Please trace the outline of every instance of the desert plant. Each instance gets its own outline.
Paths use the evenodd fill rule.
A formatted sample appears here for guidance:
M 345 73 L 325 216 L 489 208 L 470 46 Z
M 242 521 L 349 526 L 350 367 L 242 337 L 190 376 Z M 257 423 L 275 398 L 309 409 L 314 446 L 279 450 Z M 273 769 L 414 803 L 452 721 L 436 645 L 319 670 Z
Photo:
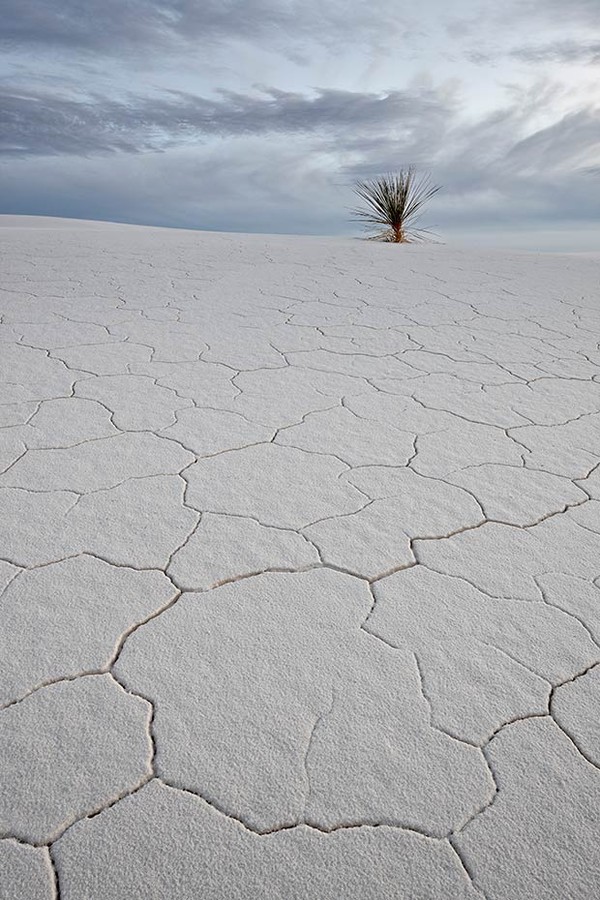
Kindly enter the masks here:
M 395 174 L 386 174 L 367 181 L 360 181 L 355 184 L 354 190 L 367 207 L 352 209 L 355 218 L 360 221 L 368 228 L 384 228 L 370 239 L 400 243 L 406 243 L 426 240 L 431 233 L 426 229 L 416 227 L 422 210 L 426 203 L 440 190 L 440 186 L 432 184 L 429 175 L 418 175 L 412 166 Z

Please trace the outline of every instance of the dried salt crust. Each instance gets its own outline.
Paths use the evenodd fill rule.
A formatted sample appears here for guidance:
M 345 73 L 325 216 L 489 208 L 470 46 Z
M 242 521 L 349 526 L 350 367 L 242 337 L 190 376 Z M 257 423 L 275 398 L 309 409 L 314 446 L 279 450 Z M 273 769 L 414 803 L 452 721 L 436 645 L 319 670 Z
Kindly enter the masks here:
M 411 898 L 568 898 L 590 900 L 600 880 L 600 729 L 600 307 L 598 258 L 469 252 L 436 247 L 396 248 L 346 240 L 209 234 L 57 220 L 0 217 L 4 249 L 0 287 L 0 756 L 0 898 L 86 900 L 169 898 Z

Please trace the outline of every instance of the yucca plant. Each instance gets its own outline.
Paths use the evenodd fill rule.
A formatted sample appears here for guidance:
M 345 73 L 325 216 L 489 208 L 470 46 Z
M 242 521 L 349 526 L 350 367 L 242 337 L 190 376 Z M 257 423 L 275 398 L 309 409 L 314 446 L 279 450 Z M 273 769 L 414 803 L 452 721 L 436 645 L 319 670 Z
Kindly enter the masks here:
M 364 203 L 367 208 L 356 208 L 352 210 L 355 218 L 364 223 L 367 228 L 384 228 L 370 239 L 399 243 L 408 243 L 426 240 L 431 233 L 426 229 L 417 227 L 423 206 L 440 190 L 440 186 L 432 184 L 429 175 L 418 175 L 412 166 L 395 174 L 386 174 L 369 181 L 360 181 L 355 184 L 354 190 Z

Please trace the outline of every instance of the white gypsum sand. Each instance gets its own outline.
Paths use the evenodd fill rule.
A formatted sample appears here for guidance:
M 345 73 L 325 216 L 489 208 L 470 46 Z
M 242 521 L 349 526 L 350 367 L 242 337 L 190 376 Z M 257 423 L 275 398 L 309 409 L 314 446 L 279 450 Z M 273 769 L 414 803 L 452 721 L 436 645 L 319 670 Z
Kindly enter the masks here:
M 79 900 L 474 900 L 592 900 L 600 879 L 600 257 L 474 252 L 439 246 L 397 246 L 346 239 L 208 233 L 25 217 L 0 217 L 2 253 L 0 295 L 0 899 Z

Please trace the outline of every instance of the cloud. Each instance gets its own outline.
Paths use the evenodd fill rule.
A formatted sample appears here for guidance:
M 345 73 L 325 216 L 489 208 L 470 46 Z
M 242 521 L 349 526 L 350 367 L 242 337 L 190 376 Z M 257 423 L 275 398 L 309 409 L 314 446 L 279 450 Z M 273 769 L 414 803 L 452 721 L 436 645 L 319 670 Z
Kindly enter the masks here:
M 544 173 L 548 178 L 557 172 L 582 170 L 592 165 L 600 159 L 600 109 L 589 108 L 567 114 L 548 127 L 541 129 L 517 142 L 508 152 L 504 161 L 509 168 L 516 166 L 524 174 L 534 175 Z
M 446 17 L 444 25 L 447 34 L 462 51 L 464 58 L 473 64 L 488 68 L 512 59 L 531 64 L 564 63 L 568 64 L 591 65 L 600 63 L 600 0 L 506 0 L 501 5 L 489 0 L 473 0 L 468 6 L 461 7 L 460 3 L 453 7 L 453 15 Z
M 523 13 L 527 13 L 540 22 L 548 21 L 553 24 L 557 24 L 564 28 L 575 23 L 579 23 L 592 26 L 596 31 L 598 27 L 598 0 L 568 0 L 567 4 L 565 0 L 526 0 L 525 4 L 519 6 Z
M 222 91 L 219 99 L 211 99 L 182 92 L 171 91 L 151 98 L 135 96 L 124 102 L 97 95 L 81 99 L 74 99 L 53 93 L 4 87 L 0 89 L 1 121 L 0 155 L 15 157 L 55 155 L 92 155 L 116 152 L 138 153 L 211 137 L 233 137 L 253 135 L 313 133 L 323 138 L 346 136 L 349 147 L 358 136 L 395 133 L 399 129 L 408 132 L 444 115 L 448 101 L 445 93 L 427 89 L 379 94 L 334 90 L 321 90 L 309 95 L 266 88 L 258 95 Z
M 517 48 L 511 51 L 511 56 L 524 62 L 536 64 L 561 63 L 587 65 L 600 65 L 600 40 L 591 42 L 571 40 L 565 40 L 536 45 L 529 45 Z
M 251 0 L 86 0 L 85 5 L 79 0 L 3 0 L 2 42 L 8 47 L 29 46 L 88 51 L 100 50 L 109 55 L 116 55 L 126 49 L 138 52 L 141 48 L 172 47 L 180 42 L 205 44 L 217 40 L 237 39 L 266 41 L 274 46 L 301 45 L 307 38 L 327 44 L 343 41 L 361 42 L 384 38 L 400 33 L 402 26 L 395 0 L 373 0 L 368 4 L 338 0 Z
M 281 137 L 272 138 L 268 151 L 260 137 L 242 137 L 214 146 L 174 148 L 170 153 L 121 154 L 106 158 L 71 158 L 67 163 L 60 157 L 15 160 L 0 167 L 1 211 L 18 214 L 52 215 L 230 231 L 333 233 L 347 230 L 345 186 L 338 184 L 337 172 L 327 160 L 315 153 L 310 139 L 300 137 L 293 142 Z

